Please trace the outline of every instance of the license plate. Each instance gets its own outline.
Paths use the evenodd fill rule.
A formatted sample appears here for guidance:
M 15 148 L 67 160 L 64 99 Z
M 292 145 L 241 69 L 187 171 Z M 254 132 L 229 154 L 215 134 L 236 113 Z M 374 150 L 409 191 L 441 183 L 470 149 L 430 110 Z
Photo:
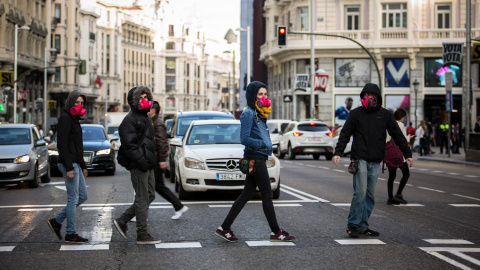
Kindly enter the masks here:
M 91 157 L 89 156 L 84 156 L 83 159 L 84 157 L 84 162 L 89 163 L 90 163 Z
M 7 168 L 5 167 L 0 167 L 0 172 L 6 172 L 7 170 Z
M 322 138 L 318 137 L 311 137 L 307 138 L 307 141 L 314 142 L 318 142 L 322 141 Z
M 245 174 L 217 174 L 217 180 L 245 180 L 246 176 Z

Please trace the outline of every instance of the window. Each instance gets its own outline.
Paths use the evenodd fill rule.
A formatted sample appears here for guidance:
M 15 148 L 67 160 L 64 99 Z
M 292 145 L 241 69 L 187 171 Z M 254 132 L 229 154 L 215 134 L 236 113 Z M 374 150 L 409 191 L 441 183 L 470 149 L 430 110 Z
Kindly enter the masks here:
M 438 29 L 446 29 L 450 28 L 450 5 L 448 4 L 438 4 L 436 7 L 436 25 Z
M 166 76 L 166 90 L 167 92 L 174 91 L 175 91 L 175 81 L 176 77 L 174 76 Z
M 385 28 L 406 28 L 407 26 L 407 4 L 383 4 L 382 7 L 383 11 L 382 12 L 382 27 Z
M 309 29 L 309 23 L 308 8 L 306 7 L 304 7 L 299 9 L 300 17 L 300 31 L 308 31 Z
M 175 74 L 176 72 L 176 58 L 174 57 L 166 57 L 166 73 L 169 74 Z
M 60 82 L 61 80 L 61 67 L 55 67 L 55 74 L 54 78 L 55 82 Z
M 60 51 L 61 47 L 61 36 L 59 35 L 55 35 L 54 46 L 56 50 L 57 55 L 58 54 L 62 51 Z
M 175 98 L 167 98 L 166 103 L 166 108 L 170 109 L 174 109 L 175 107 Z
M 169 36 L 174 36 L 174 25 L 169 25 L 169 34 L 168 32 Z
M 57 22 L 60 22 L 61 16 L 61 5 L 59 4 L 55 4 L 55 12 L 54 16 L 56 20 L 57 18 Z
M 167 50 L 174 50 L 175 48 L 175 43 L 173 42 L 167 42 L 166 47 Z
M 274 28 L 273 32 L 275 33 L 274 36 L 277 37 L 277 30 L 279 18 L 278 16 L 274 16 L 274 25 L 273 23 Z
M 345 9 L 345 29 L 348 30 L 359 30 L 359 25 L 360 7 L 358 6 L 347 6 Z

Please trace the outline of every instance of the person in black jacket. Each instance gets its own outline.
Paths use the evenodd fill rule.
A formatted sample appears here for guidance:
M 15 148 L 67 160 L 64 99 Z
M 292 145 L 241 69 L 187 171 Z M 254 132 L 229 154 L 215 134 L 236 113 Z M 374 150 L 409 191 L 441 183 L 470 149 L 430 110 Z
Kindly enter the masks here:
M 382 103 L 381 93 L 379 87 L 375 84 L 369 83 L 365 85 L 360 94 L 362 106 L 356 108 L 351 111 L 343 127 L 336 146 L 333 161 L 338 166 L 340 158 L 343 154 L 346 145 L 353 134 L 353 140 L 351 154 L 351 159 L 358 164 L 358 170 L 353 176 L 353 182 L 354 192 L 351 204 L 348 218 L 347 233 L 351 238 L 357 238 L 361 235 L 372 236 L 379 236 L 378 232 L 369 229 L 368 220 L 373 210 L 374 204 L 375 186 L 378 179 L 378 175 L 380 167 L 380 163 L 384 158 L 386 142 L 386 135 L 387 131 L 391 135 L 403 154 L 409 166 L 413 165 L 412 154 L 407 142 L 396 122 L 392 113 L 388 110 L 381 107 Z
M 155 198 L 155 183 L 154 168 L 157 162 L 155 151 L 154 133 L 152 120 L 148 114 L 153 100 L 153 96 L 149 88 L 142 86 L 131 88 L 127 97 L 131 110 L 123 120 L 119 127 L 119 134 L 121 142 L 121 147 L 125 156 L 129 158 L 129 163 L 126 168 L 130 171 L 132 184 L 135 191 L 135 199 L 133 204 L 118 218 L 114 220 L 114 225 L 121 235 L 126 239 L 127 224 L 132 218 L 136 216 L 137 234 L 137 244 L 156 244 L 161 242 L 153 238 L 147 231 L 147 221 L 149 205 Z
M 85 243 L 89 240 L 77 235 L 75 228 L 75 224 L 76 208 L 88 199 L 88 195 L 85 180 L 88 174 L 85 162 L 83 156 L 83 148 L 82 129 L 79 121 L 85 112 L 83 108 L 87 98 L 78 91 L 73 91 L 68 95 L 63 115 L 58 119 L 57 146 L 59 155 L 58 158 L 58 168 L 61 172 L 64 178 L 68 196 L 67 204 L 55 218 L 48 220 L 48 225 L 60 240 L 62 239 L 61 232 L 61 225 L 66 218 L 67 224 L 65 242 L 78 243 Z

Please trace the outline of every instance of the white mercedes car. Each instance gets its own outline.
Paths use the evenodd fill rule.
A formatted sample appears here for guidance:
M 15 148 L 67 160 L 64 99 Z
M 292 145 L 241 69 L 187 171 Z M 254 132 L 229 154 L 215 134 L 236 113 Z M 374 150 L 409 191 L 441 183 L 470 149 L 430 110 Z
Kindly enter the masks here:
M 180 199 L 188 199 L 190 192 L 203 192 L 209 190 L 243 190 L 246 175 L 240 172 L 239 167 L 239 160 L 243 157 L 244 147 L 240 142 L 240 120 L 199 120 L 191 123 L 183 138 L 175 138 L 170 140 L 170 144 L 178 147 L 179 151 L 176 151 L 174 158 L 175 167 L 171 174 L 174 179 L 175 185 L 175 189 L 179 194 Z M 274 156 L 270 156 L 267 162 L 267 166 L 274 198 L 278 200 L 280 193 L 280 164 L 278 159 Z

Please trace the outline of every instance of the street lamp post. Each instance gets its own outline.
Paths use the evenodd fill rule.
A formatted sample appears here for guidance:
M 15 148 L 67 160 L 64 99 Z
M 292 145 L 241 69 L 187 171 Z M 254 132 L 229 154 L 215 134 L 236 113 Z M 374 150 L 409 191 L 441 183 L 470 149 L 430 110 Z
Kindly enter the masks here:
M 413 83 L 415 95 L 415 112 L 414 110 L 415 118 L 415 130 L 417 127 L 417 96 L 419 84 L 419 82 L 415 79 Z
M 16 118 L 17 110 L 17 64 L 18 44 L 18 30 L 30 30 L 30 27 L 24 25 L 19 28 L 17 23 L 16 25 L 15 23 L 14 36 L 14 83 L 13 104 L 13 113 L 14 123 L 17 123 L 17 116 Z
M 232 110 L 234 115 L 237 108 L 236 107 L 236 91 L 235 72 L 235 50 L 236 49 L 232 48 L 233 56 L 232 62 L 233 66 L 233 83 L 232 85 L 233 89 L 233 93 L 232 98 L 233 96 L 232 104 L 233 102 Z M 224 38 L 227 42 L 229 44 L 236 43 L 237 41 L 237 35 L 231 30 L 233 29 L 229 29 Z
M 250 36 L 250 26 L 249 27 L 248 25 L 246 29 L 242 28 L 238 28 L 236 29 L 237 31 L 246 32 L 247 36 L 247 85 L 250 83 L 251 79 L 251 64 L 250 55 L 251 51 Z
M 56 50 L 57 49 L 53 48 L 48 49 L 46 46 L 45 48 L 44 71 L 44 119 L 43 123 L 44 127 L 44 134 L 47 134 L 48 127 L 47 122 L 47 111 L 48 113 L 47 106 L 47 76 L 48 62 L 47 58 L 48 52 L 56 52 Z

